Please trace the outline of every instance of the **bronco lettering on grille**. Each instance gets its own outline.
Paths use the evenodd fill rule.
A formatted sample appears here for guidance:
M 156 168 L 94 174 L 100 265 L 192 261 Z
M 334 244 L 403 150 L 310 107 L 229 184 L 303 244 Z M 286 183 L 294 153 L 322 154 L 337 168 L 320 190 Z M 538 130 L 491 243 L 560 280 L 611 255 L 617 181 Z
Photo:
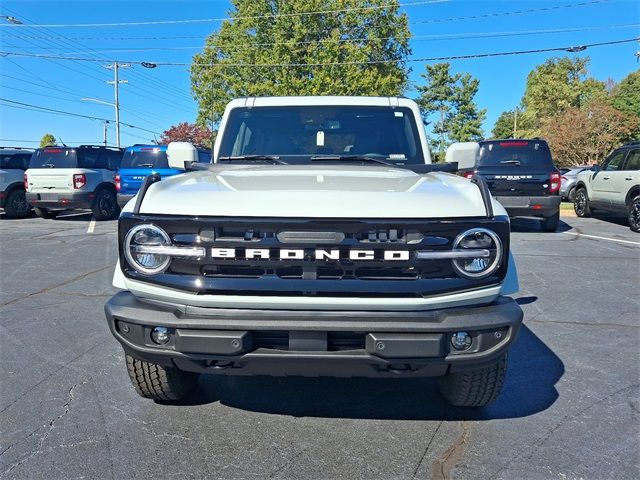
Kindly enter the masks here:
M 211 258 L 226 259 L 267 260 L 271 259 L 292 260 L 314 259 L 319 261 L 347 259 L 356 261 L 361 260 L 409 261 L 410 257 L 409 251 L 401 250 L 363 250 L 317 249 L 313 250 L 297 249 L 257 249 L 211 248 Z

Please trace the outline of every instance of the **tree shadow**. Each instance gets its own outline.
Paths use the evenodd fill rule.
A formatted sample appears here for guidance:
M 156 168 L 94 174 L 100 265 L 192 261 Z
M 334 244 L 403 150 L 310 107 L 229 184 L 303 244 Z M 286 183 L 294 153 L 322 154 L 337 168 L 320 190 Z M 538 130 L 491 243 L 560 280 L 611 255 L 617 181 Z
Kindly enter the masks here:
M 493 404 L 481 409 L 456 408 L 448 405 L 438 393 L 437 379 L 372 379 L 360 378 L 254 377 L 201 375 L 199 386 L 183 404 L 198 405 L 218 401 L 224 405 L 249 411 L 298 417 L 319 417 L 365 419 L 420 420 L 492 419 L 526 417 L 549 408 L 559 396 L 554 386 L 564 373 L 564 363 L 539 338 L 523 325 L 516 341 L 510 351 L 508 374 L 501 394 Z

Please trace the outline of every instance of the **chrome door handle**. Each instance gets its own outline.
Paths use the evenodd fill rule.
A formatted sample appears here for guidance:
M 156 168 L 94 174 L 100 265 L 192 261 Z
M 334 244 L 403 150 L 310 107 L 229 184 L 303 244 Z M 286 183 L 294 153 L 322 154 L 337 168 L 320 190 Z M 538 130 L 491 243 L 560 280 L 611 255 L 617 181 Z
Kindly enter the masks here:
M 634 179 L 631 177 L 625 177 L 625 180 L 630 181 Z

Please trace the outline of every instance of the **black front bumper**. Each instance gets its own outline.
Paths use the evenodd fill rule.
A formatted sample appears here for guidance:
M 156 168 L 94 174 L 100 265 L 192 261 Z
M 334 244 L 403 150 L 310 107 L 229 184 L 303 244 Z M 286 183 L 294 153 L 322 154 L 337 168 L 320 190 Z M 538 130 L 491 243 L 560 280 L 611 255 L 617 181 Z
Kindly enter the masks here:
M 28 203 L 34 207 L 43 208 L 53 210 L 76 209 L 88 209 L 92 208 L 95 200 L 95 192 L 72 192 L 70 193 L 56 193 L 52 194 L 30 193 L 26 193 L 26 199 Z M 55 195 L 54 199 L 51 195 Z
M 436 376 L 489 364 L 503 354 L 516 337 L 523 318 L 523 312 L 517 303 L 509 297 L 501 297 L 492 304 L 486 306 L 412 312 L 255 310 L 204 308 L 141 301 L 129 292 L 119 292 L 104 305 L 109 328 L 127 353 L 141 360 L 194 372 L 251 375 L 358 376 L 371 377 L 404 375 L 415 376 Z M 451 333 L 467 330 L 473 340 L 469 350 L 460 353 L 451 347 Z M 151 330 L 158 325 L 169 329 L 171 340 L 164 346 L 156 345 L 151 338 Z
M 559 210 L 561 199 L 560 195 L 555 195 L 551 196 L 495 196 L 495 198 L 506 210 L 510 217 L 521 216 L 526 216 L 549 217 L 557 213 Z

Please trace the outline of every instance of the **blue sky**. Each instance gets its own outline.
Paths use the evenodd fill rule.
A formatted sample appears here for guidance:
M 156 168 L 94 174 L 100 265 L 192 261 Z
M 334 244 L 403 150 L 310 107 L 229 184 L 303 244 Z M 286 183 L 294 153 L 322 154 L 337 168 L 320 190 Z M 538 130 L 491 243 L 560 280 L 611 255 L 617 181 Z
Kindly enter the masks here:
M 216 18 L 228 16 L 229 4 L 227 0 L 175 1 L 97 1 L 20 1 L 2 0 L 0 14 L 20 19 L 27 27 L 11 27 L 5 19 L 0 19 L 1 50 L 52 55 L 143 61 L 189 62 L 202 45 L 205 37 L 219 26 L 218 22 L 147 25 L 74 27 L 70 26 L 41 28 L 32 25 L 99 24 Z M 636 1 L 595 0 L 484 1 L 451 0 L 403 7 L 409 17 L 412 35 L 412 58 L 417 58 L 551 48 L 640 37 L 640 3 Z M 114 119 L 113 107 L 81 101 L 83 97 L 113 102 L 113 87 L 105 82 L 112 79 L 113 73 L 97 63 L 0 56 L 0 98 L 90 116 Z M 121 121 L 146 130 L 122 127 L 121 144 L 144 143 L 176 122 L 196 120 L 196 104 L 189 92 L 188 67 L 159 67 L 150 70 L 137 65 L 121 72 L 121 78 L 130 81 L 120 87 Z M 484 132 L 489 133 L 498 115 L 520 103 L 528 72 L 546 59 L 563 53 L 539 53 L 524 55 L 451 61 L 454 72 L 468 72 L 480 80 L 480 89 L 476 99 L 479 106 L 488 109 Z M 0 106 L 0 145 L 33 146 L 47 131 L 69 144 L 102 142 L 103 122 L 14 108 L 5 103 Z M 636 54 L 640 49 L 638 42 L 591 48 L 575 55 L 591 56 L 590 72 L 596 79 L 618 81 L 640 67 Z M 474 19 L 432 22 L 447 18 L 530 10 L 539 11 L 523 14 L 501 15 Z M 411 63 L 413 84 L 419 83 L 424 63 Z M 109 143 L 115 143 L 115 129 L 112 121 L 108 131 Z M 485 35 L 506 32 L 524 34 L 498 37 L 481 37 Z M 141 39 L 137 37 L 194 37 L 165 39 Z M 587 5 L 539 10 L 579 3 Z M 404 4 L 421 3 L 414 0 L 400 0 Z M 408 90 L 407 96 L 415 97 L 415 90 Z M 575 29 L 569 32 L 549 31 Z

